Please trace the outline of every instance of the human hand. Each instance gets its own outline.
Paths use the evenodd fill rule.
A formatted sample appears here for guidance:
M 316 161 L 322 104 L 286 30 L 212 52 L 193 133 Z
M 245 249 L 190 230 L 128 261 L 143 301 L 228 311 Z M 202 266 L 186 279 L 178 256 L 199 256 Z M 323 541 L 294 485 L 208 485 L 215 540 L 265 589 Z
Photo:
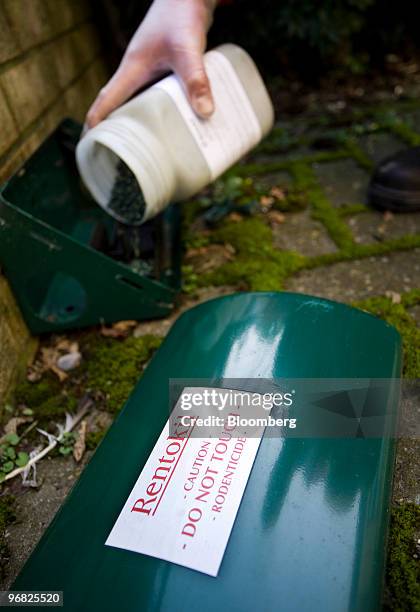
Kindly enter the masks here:
M 99 93 L 88 112 L 86 122 L 88 128 L 94 127 L 111 112 L 125 102 L 134 92 L 162 74 L 171 70 L 177 74 L 183 84 L 188 98 L 194 111 L 203 118 L 210 116 L 215 108 L 203 61 L 207 33 L 212 21 L 212 16 L 217 0 L 154 0 L 147 14 L 132 38 L 116 72 Z

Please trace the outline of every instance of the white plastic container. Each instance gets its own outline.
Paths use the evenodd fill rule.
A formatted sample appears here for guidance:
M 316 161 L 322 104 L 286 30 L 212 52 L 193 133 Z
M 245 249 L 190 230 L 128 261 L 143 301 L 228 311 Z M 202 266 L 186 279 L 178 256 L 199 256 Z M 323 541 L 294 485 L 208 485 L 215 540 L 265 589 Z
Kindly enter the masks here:
M 200 119 L 191 108 L 180 83 L 175 75 L 168 76 L 110 114 L 108 118 L 86 133 L 77 146 L 76 157 L 82 179 L 96 201 L 119 221 L 133 223 L 109 207 L 118 164 L 122 160 L 135 176 L 143 195 L 145 207 L 135 224 L 141 223 L 154 216 L 171 202 L 189 198 L 219 176 L 260 141 L 272 127 L 274 116 L 272 105 L 266 89 L 254 62 L 244 50 L 232 44 L 225 44 L 205 54 L 205 63 L 215 102 L 215 111 L 209 119 Z

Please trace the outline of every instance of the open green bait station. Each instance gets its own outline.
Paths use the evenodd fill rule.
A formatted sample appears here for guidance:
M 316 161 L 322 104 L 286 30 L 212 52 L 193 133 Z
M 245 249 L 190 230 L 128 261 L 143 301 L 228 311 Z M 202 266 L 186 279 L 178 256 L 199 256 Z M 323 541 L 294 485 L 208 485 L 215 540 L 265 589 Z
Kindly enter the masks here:
M 156 218 L 137 229 L 125 227 L 117 223 L 95 204 L 82 186 L 74 161 L 74 152 L 80 133 L 80 126 L 72 120 L 65 120 L 0 191 L 0 264 L 11 285 L 27 324 L 33 333 L 57 331 L 124 319 L 149 319 L 165 316 L 171 311 L 180 283 L 180 221 L 178 207 L 173 205 Z M 137 239 L 139 246 L 139 253 L 130 252 Z M 137 266 L 132 263 L 137 258 Z

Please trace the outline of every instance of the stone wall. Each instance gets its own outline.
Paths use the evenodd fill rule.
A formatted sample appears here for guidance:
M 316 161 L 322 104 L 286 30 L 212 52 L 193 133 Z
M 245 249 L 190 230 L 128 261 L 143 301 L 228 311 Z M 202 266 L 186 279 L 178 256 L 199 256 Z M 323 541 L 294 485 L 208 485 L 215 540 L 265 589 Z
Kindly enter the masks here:
M 0 8 L 0 182 L 7 180 L 56 126 L 63 117 L 70 116 L 82 121 L 87 109 L 99 89 L 107 79 L 107 72 L 94 24 L 89 0 L 1 0 Z M 15 375 L 19 370 L 23 360 L 27 360 L 33 346 L 5 279 L 0 276 L 0 403 L 3 399 Z

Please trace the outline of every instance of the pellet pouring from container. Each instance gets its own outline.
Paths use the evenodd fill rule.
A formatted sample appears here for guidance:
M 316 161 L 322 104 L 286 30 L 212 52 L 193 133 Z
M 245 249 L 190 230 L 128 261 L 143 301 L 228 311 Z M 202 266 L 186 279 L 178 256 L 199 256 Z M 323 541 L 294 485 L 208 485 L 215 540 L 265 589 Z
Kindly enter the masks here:
M 76 156 L 81 177 L 93 197 L 106 211 L 120 222 L 130 225 L 139 225 L 155 216 L 171 202 L 187 199 L 214 180 L 258 143 L 272 127 L 274 116 L 272 105 L 261 77 L 253 61 L 244 50 L 234 45 L 226 44 L 204 54 L 207 32 L 216 2 L 205 0 L 188 0 L 184 3 L 173 0 L 155 0 L 131 41 L 117 71 L 100 93 L 87 115 L 87 131 L 77 147 Z M 175 73 L 163 79 L 126 102 L 129 97 L 152 79 L 172 69 Z

